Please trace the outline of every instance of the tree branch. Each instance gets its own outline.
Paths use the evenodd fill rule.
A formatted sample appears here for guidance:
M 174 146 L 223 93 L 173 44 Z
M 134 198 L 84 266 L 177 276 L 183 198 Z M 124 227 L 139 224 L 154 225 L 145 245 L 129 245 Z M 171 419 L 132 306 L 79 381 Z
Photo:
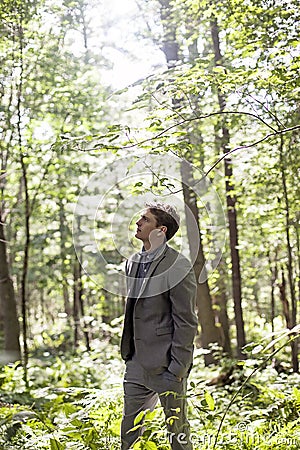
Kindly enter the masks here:
M 284 134 L 284 133 L 300 129 L 300 125 L 298 125 L 293 127 L 287 128 L 280 130 L 274 131 L 274 132 L 267 135 L 251 144 L 239 146 L 233 149 L 228 151 L 227 153 L 222 155 L 211 167 L 205 174 L 203 178 L 207 176 L 222 160 L 226 158 L 230 155 L 239 150 L 246 149 L 253 147 L 269 139 L 270 138 L 275 136 Z

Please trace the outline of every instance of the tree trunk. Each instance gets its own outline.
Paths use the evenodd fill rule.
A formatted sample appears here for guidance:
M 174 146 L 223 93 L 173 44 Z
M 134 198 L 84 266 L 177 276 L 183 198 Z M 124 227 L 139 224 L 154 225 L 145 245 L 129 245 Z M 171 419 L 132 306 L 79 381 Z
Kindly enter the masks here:
M 298 271 L 297 277 L 298 281 L 298 301 L 300 305 L 300 238 L 299 234 L 300 224 L 300 211 L 298 211 L 296 215 L 296 220 L 294 224 L 295 228 L 296 240 L 297 256 L 298 255 L 297 259 Z
M 295 291 L 293 271 L 293 263 L 292 248 L 290 238 L 290 208 L 286 176 L 285 168 L 283 136 L 280 136 L 280 166 L 284 200 L 285 204 L 285 219 L 286 217 L 285 225 L 287 252 L 288 259 L 287 264 L 288 279 L 290 290 L 291 306 L 290 325 L 289 329 L 295 327 L 297 322 L 297 305 Z M 296 339 L 291 343 L 292 355 L 292 364 L 294 372 L 299 372 L 298 351 L 298 340 Z
M 85 312 L 83 299 L 82 292 L 82 283 L 81 285 L 80 294 L 79 298 L 80 304 L 80 310 L 83 321 L 83 325 L 84 327 L 83 331 L 86 347 L 87 351 L 89 351 L 91 350 L 90 343 L 90 336 L 88 328 L 88 325 L 85 318 Z
M 70 304 L 68 284 L 67 277 L 66 263 L 65 262 L 67 257 L 66 246 L 67 235 L 66 231 L 65 218 L 64 206 L 62 200 L 63 199 L 59 199 L 59 217 L 60 239 L 60 248 L 61 266 L 62 288 L 63 297 L 64 303 L 64 308 L 68 321 L 71 314 L 71 308 Z
M 198 316 L 202 331 L 201 338 L 201 344 L 203 348 L 208 349 L 209 344 L 216 343 L 220 344 L 220 334 L 218 328 L 216 327 L 215 320 L 207 277 L 205 273 L 205 261 L 199 224 L 199 215 L 196 198 L 189 186 L 193 176 L 191 167 L 184 159 L 181 165 L 181 173 L 186 215 L 187 231 L 192 261 L 195 261 L 194 266 L 195 274 L 198 282 L 197 295 Z M 160 0 L 161 7 L 160 12 L 161 20 L 163 28 L 163 49 L 169 70 L 180 60 L 179 53 L 179 46 L 176 37 L 176 25 L 172 20 L 172 8 L 170 0 Z M 214 362 L 213 353 L 209 353 L 204 356 L 206 366 Z M 180 103 L 180 99 L 173 99 L 172 101 L 174 108 Z M 199 247 L 197 255 L 194 254 L 195 250 L 195 242 L 199 242 Z M 195 227 L 191 220 L 197 224 L 197 236 L 194 236 Z
M 79 261 L 75 257 L 73 268 L 74 272 L 73 273 L 73 278 L 74 282 L 73 287 L 73 310 L 74 330 L 74 348 L 77 349 L 79 345 L 80 322 L 80 305 L 81 285 L 80 270 Z
M 85 312 L 85 307 L 83 299 L 83 294 L 82 273 L 82 268 L 79 260 L 77 260 L 78 268 L 78 281 L 79 297 L 78 295 L 80 309 L 80 313 L 82 318 L 83 324 L 83 333 L 86 345 L 87 352 L 91 350 L 90 344 L 90 340 L 88 328 L 88 324 L 86 323 Z M 82 260 L 82 257 L 79 259 Z
M 175 63 L 179 61 L 179 46 L 176 37 L 176 25 L 172 20 L 172 11 L 171 0 L 159 0 L 160 6 L 161 4 L 160 13 L 161 21 L 163 29 L 162 51 L 164 52 L 167 62 L 168 68 L 174 68 Z
M 285 269 L 281 268 L 281 282 L 279 286 L 281 303 L 282 301 L 283 314 L 285 318 L 287 328 L 291 329 L 291 320 L 289 303 L 287 298 L 286 291 L 286 281 L 285 277 L 284 270 Z
M 230 326 L 229 319 L 227 311 L 227 291 L 225 281 L 225 269 L 224 271 L 225 262 L 222 258 L 218 267 L 219 274 L 218 287 L 218 293 L 214 296 L 213 303 L 218 306 L 218 312 L 216 313 L 219 319 L 219 323 L 221 324 L 221 344 L 224 351 L 228 356 L 232 356 L 232 352 L 230 334 Z
M 24 379 L 27 386 L 28 382 L 27 375 L 28 357 L 29 359 L 27 336 L 28 332 L 27 313 L 27 285 L 28 263 L 29 258 L 30 236 L 30 210 L 28 189 L 27 178 L 27 171 L 26 166 L 23 155 L 21 155 L 22 181 L 24 186 L 25 202 L 25 236 L 24 251 L 22 272 L 21 279 L 21 298 L 22 320 L 23 325 L 22 329 L 23 333 L 23 357 Z
M 281 272 L 281 283 L 279 287 L 280 293 L 281 303 L 282 301 L 283 312 L 286 322 L 287 328 L 290 329 L 292 328 L 292 319 L 290 311 L 290 308 L 286 293 L 286 282 L 285 277 L 284 270 L 282 267 Z M 293 340 L 290 344 L 292 357 L 293 371 L 295 371 L 294 360 L 294 355 L 297 354 L 297 340 Z
M 204 349 L 208 349 L 210 344 L 215 343 L 221 344 L 220 331 L 216 326 L 215 319 L 206 271 L 204 253 L 202 243 L 201 233 L 199 225 L 199 215 L 196 197 L 194 193 L 189 187 L 193 181 L 193 175 L 191 166 L 187 161 L 183 160 L 181 164 L 181 174 L 186 216 L 187 231 L 191 257 L 194 262 L 194 269 L 197 281 L 197 296 L 198 318 L 202 330 L 201 337 L 201 344 Z M 204 354 L 205 366 L 214 362 L 214 358 L 212 353 Z M 194 244 L 199 243 L 199 248 Z
M 272 333 L 274 333 L 275 329 L 274 323 L 275 317 L 275 289 L 277 281 L 278 274 L 277 261 L 277 250 L 276 248 L 274 259 L 274 263 L 272 260 L 270 252 L 269 251 L 268 258 L 271 275 L 271 325 Z
M 19 19 L 18 27 L 19 49 L 20 75 L 17 94 L 17 115 L 18 119 L 17 124 L 18 141 L 20 156 L 20 161 L 22 173 L 21 181 L 24 187 L 25 205 L 24 204 L 25 210 L 25 234 L 24 253 L 21 280 L 21 298 L 23 343 L 23 358 L 24 380 L 27 387 L 28 382 L 27 375 L 28 358 L 27 327 L 27 283 L 28 265 L 30 241 L 30 207 L 27 172 L 27 162 L 25 162 L 25 155 L 23 154 L 22 135 L 21 127 L 22 121 L 22 107 L 23 85 L 24 68 L 23 53 L 23 24 L 22 22 L 23 18 L 21 12 Z
M 230 247 L 232 270 L 232 292 L 234 303 L 235 320 L 237 337 L 237 352 L 239 358 L 244 358 L 242 350 L 246 343 L 244 327 L 244 323 L 242 307 L 242 295 L 241 282 L 240 261 L 238 247 L 238 237 L 236 205 L 236 198 L 234 192 L 234 183 L 233 176 L 232 161 L 230 157 L 225 157 L 224 163 L 226 195 L 227 211 L 229 227 Z M 211 21 L 211 33 L 213 44 L 215 65 L 217 66 L 221 63 L 222 59 L 220 48 L 219 30 L 217 20 L 215 19 Z M 230 136 L 229 131 L 225 123 L 225 119 L 223 119 L 221 143 L 221 147 L 225 156 L 229 150 Z M 219 106 L 221 111 L 224 111 L 226 105 L 226 101 L 219 88 L 217 92 Z
M 222 332 L 221 340 L 221 344 L 224 351 L 228 356 L 232 356 L 230 333 L 229 319 L 227 311 L 227 297 L 226 292 L 225 290 L 220 293 L 220 294 L 218 298 L 218 304 L 220 309 L 219 312 L 219 319 L 221 326 L 221 334 Z
M 1 148 L 0 194 L 1 198 L 0 211 L 0 312 L 1 310 L 0 326 L 3 331 L 3 347 L 1 346 L 0 364 L 4 364 L 14 362 L 21 359 L 20 339 L 20 326 L 18 318 L 17 307 L 13 282 L 10 275 L 10 259 L 13 260 L 12 255 L 7 253 L 5 225 L 7 212 L 5 212 L 6 208 L 5 199 L 6 179 L 6 175 L 12 142 L 14 135 L 10 130 L 12 117 L 15 113 L 14 104 L 14 97 L 13 93 L 15 88 L 13 80 L 9 85 L 7 85 L 6 93 L 8 93 L 8 104 L 5 116 L 6 117 L 5 124 L 2 124 L 2 137 Z M 7 81 L 13 78 L 14 67 L 11 67 L 11 73 L 6 77 Z M 1 92 L 1 101 L 4 94 L 5 92 Z
M 9 269 L 5 236 L 4 229 L 4 225 L 0 215 L 0 297 L 1 309 L 3 316 L 4 344 L 4 352 L 1 352 L 0 363 L 5 364 L 17 361 L 21 359 L 21 354 L 19 338 L 20 334 L 20 329 L 17 312 L 13 283 L 9 273 Z

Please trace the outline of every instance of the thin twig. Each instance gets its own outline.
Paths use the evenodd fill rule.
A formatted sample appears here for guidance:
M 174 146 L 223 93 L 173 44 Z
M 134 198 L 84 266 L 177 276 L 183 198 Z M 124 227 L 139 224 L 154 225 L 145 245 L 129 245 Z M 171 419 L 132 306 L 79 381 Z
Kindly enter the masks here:
M 239 146 L 229 151 L 225 154 L 222 155 L 205 174 L 203 178 L 207 176 L 222 160 L 228 157 L 228 155 L 232 154 L 238 150 L 247 149 L 255 146 L 262 142 L 263 142 L 271 137 L 278 136 L 276 135 L 281 135 L 284 133 L 292 131 L 298 129 L 300 129 L 300 125 L 298 125 L 293 127 L 282 129 L 284 130 L 279 130 L 269 134 L 255 142 L 251 144 Z
M 239 150 L 251 148 L 268 139 L 277 135 L 282 135 L 283 133 L 292 131 L 296 129 L 300 129 L 300 125 L 296 126 L 277 131 L 269 134 L 251 144 L 235 147 L 234 149 L 230 150 L 225 154 L 222 155 L 199 180 L 195 180 L 193 184 L 193 186 L 194 186 L 200 183 L 208 176 L 210 172 L 212 172 L 217 165 L 230 155 L 234 153 Z M 178 193 L 181 192 L 181 188 L 180 190 L 174 191 L 172 193 L 173 195 Z
M 258 120 L 275 133 L 279 133 L 281 131 L 274 128 L 263 119 L 255 114 L 250 112 L 230 111 L 218 111 L 215 112 L 199 116 L 192 118 L 183 119 L 183 120 L 177 123 L 171 125 L 150 139 L 148 138 L 143 140 L 139 142 L 139 145 L 142 145 L 146 143 L 150 140 L 158 139 L 173 129 L 184 124 L 204 119 L 211 117 L 225 114 L 234 115 L 246 115 L 254 118 Z M 132 145 L 126 145 L 128 146 L 120 147 L 120 149 L 129 149 L 133 147 Z M 295 128 L 300 128 L 300 124 L 299 126 Z
M 209 118 L 212 117 L 226 114 L 229 115 L 245 115 L 253 118 L 261 122 L 265 126 L 271 130 L 272 130 L 274 134 L 277 134 L 296 129 L 300 128 L 300 125 L 288 129 L 278 130 L 268 123 L 263 119 L 257 115 L 253 113 L 249 112 L 233 111 L 219 111 L 210 113 L 199 116 L 184 119 L 178 122 L 174 123 L 157 134 L 153 137 L 150 138 L 148 137 L 141 141 L 122 146 L 108 146 L 103 145 L 102 147 L 103 149 L 124 150 L 131 149 L 135 147 L 140 146 L 154 140 L 158 139 L 175 128 L 182 126 L 188 123 Z M 80 136 L 82 137 L 71 139 L 75 142 L 84 140 L 84 136 Z M 79 149 L 85 152 L 90 150 L 83 149 Z M 268 135 L 268 137 L 272 135 Z M 104 138 L 105 136 L 101 137 Z M 96 148 L 93 149 L 96 150 Z

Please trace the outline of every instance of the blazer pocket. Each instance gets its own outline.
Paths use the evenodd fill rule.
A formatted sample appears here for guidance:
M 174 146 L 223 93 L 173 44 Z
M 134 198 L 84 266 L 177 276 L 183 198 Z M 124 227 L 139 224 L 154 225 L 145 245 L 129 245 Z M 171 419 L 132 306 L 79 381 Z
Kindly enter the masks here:
M 166 327 L 162 327 L 156 328 L 156 335 L 159 335 L 172 334 L 173 330 L 173 327 L 171 326 L 164 326 Z

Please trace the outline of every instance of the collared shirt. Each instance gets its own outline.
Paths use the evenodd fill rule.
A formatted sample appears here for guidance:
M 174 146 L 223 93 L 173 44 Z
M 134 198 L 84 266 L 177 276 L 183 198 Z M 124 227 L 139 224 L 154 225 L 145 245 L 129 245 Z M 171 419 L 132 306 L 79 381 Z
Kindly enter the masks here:
M 131 305 L 132 303 L 131 317 L 132 343 L 133 348 L 134 346 L 134 341 L 133 339 L 134 329 L 132 321 L 133 321 L 133 313 L 134 307 L 141 290 L 143 282 L 147 275 L 147 273 L 153 261 L 160 256 L 166 247 L 166 241 L 162 245 L 150 252 L 145 250 L 144 245 L 141 251 L 137 254 L 139 259 L 138 258 L 138 263 L 139 263 L 137 272 L 136 277 L 134 280 L 132 293 L 131 294 L 132 298 Z
M 137 272 L 137 277 L 135 281 L 135 291 L 138 295 L 139 294 L 143 283 L 144 278 L 147 276 L 147 273 L 150 267 L 152 262 L 159 257 L 164 250 L 166 246 L 166 243 L 164 243 L 152 251 L 146 251 L 144 247 L 142 248 L 141 252 L 138 253 L 139 257 L 139 264 Z

